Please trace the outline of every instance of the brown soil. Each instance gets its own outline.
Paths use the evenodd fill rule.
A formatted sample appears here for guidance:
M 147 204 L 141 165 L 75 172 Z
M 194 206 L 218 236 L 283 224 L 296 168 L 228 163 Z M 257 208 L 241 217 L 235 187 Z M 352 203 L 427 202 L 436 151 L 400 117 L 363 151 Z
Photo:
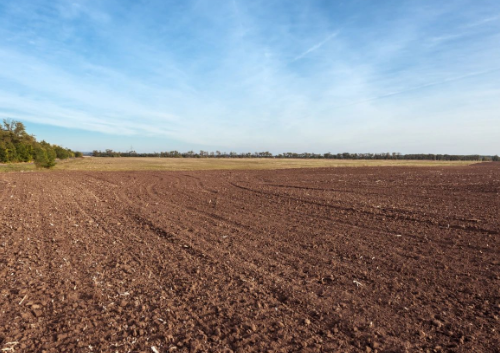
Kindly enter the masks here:
M 164 172 L 69 172 L 0 174 L 0 350 L 22 352 L 338 352 L 396 352 L 413 351 L 496 352 L 500 346 L 500 216 L 500 162 L 465 167 L 441 168 L 353 168 L 262 171 Z

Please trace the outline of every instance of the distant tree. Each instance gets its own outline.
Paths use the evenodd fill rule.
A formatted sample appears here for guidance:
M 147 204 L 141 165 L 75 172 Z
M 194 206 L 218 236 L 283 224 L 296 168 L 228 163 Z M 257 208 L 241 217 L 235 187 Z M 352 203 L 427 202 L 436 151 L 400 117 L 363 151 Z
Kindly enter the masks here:
M 496 155 L 492 157 L 492 161 L 496 162 L 500 162 L 500 157 L 497 155 Z
M 0 163 L 6 163 L 9 161 L 8 158 L 8 154 L 6 146 L 4 142 L 0 140 Z
M 17 151 L 14 144 L 10 141 L 9 140 L 6 144 L 7 160 L 7 162 L 18 162 L 18 158 Z
M 23 123 L 18 121 L 4 119 L 2 124 L 0 124 L 0 162 L 3 163 L 29 162 L 34 160 L 38 167 L 52 167 L 55 163 L 55 158 L 66 158 L 73 157 L 74 153 L 70 149 L 65 149 L 59 146 L 52 145 L 44 141 L 38 143 L 33 135 L 28 134 Z
M 54 150 L 58 159 L 66 159 L 70 158 L 70 151 L 59 146 L 54 146 Z
M 20 142 L 19 142 L 15 144 L 15 146 L 17 158 L 19 162 L 29 162 L 32 160 L 33 148 L 31 145 Z

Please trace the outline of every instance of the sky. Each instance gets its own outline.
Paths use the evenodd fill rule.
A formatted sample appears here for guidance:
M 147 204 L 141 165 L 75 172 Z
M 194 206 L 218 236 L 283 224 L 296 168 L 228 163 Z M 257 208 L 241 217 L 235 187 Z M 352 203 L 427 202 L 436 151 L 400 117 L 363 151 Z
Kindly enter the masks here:
M 21 120 L 36 137 L 74 150 L 89 151 L 108 148 L 120 151 L 154 152 L 175 150 L 295 152 L 373 152 L 476 154 L 500 154 L 500 0 L 460 0 L 446 1 L 424 0 L 251 0 L 1 0 L 0 5 L 0 119 Z

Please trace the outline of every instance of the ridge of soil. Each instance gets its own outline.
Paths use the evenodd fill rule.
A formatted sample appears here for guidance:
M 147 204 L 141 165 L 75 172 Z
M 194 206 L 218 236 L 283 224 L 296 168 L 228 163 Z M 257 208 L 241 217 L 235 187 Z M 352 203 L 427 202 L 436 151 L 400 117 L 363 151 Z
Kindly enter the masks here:
M 498 352 L 500 305 L 500 163 L 484 163 L 467 167 L 429 168 L 392 167 L 299 169 L 289 170 L 177 172 L 69 172 L 0 174 L 0 350 L 22 352 L 412 352 Z

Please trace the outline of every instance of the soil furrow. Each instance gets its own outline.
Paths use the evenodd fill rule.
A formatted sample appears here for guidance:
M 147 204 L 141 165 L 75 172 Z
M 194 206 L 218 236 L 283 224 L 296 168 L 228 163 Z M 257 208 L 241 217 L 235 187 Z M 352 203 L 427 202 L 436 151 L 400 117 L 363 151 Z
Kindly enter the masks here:
M 500 164 L 487 163 L 471 167 L 447 168 L 353 168 L 264 171 L 154 172 L 44 172 L 1 174 L 0 183 L 0 349 L 21 351 L 130 352 L 154 351 L 163 352 L 402 352 L 406 351 L 495 352 L 500 344 L 498 322 L 500 315 L 500 219 Z

